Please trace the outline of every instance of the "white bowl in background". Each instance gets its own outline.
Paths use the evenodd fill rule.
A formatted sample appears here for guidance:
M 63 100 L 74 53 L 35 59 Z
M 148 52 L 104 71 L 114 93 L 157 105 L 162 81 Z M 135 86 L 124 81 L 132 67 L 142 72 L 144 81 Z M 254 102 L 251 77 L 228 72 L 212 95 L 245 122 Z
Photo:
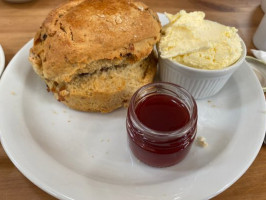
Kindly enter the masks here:
M 4 52 L 1 45 L 0 46 L 0 77 L 4 69 L 5 65 L 5 57 Z
M 261 0 L 261 9 L 263 10 L 264 14 L 264 15 L 256 31 L 253 36 L 253 42 L 256 48 L 260 50 L 266 51 L 266 20 L 266 0 Z
M 241 41 L 242 50 L 241 57 L 233 64 L 223 69 L 215 70 L 206 70 L 189 67 L 169 59 L 161 58 L 159 55 L 159 62 L 160 80 L 167 82 L 171 82 L 179 85 L 189 91 L 195 99 L 201 99 L 209 97 L 214 95 L 220 91 L 231 76 L 241 65 L 244 62 L 246 54 L 246 47 L 242 39 Z
M 266 51 L 266 15 L 265 13 L 259 25 L 254 34 L 253 38 L 253 42 L 256 48 L 260 50 Z

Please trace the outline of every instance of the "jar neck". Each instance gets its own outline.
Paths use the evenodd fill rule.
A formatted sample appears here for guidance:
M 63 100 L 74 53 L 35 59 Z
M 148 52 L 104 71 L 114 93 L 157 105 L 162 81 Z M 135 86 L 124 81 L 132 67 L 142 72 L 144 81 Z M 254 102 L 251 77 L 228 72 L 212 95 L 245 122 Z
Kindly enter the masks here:
M 196 133 L 197 117 L 194 118 L 190 120 L 187 124 L 187 126 L 175 131 L 167 132 L 159 132 L 149 128 L 144 125 L 138 120 L 135 119 L 128 111 L 127 124 L 127 128 L 131 129 L 130 133 L 143 137 L 143 139 L 149 141 L 153 141 L 168 142 L 176 139 L 181 138 L 186 141 L 188 138 L 192 138 L 194 137 Z
M 171 83 L 169 88 L 162 89 L 158 91 L 158 90 L 153 87 L 147 87 L 142 88 L 142 91 L 137 91 L 133 96 L 131 100 L 130 105 L 128 109 L 127 119 L 129 124 L 136 130 L 135 133 L 140 135 L 150 141 L 154 140 L 167 141 L 176 139 L 182 137 L 190 132 L 192 128 L 195 128 L 197 124 L 197 106 L 195 101 L 193 97 L 181 88 L 181 93 L 177 94 L 171 90 Z M 143 101 L 146 98 L 152 95 L 161 94 L 163 93 L 169 95 L 173 97 L 178 97 L 181 101 L 186 107 L 189 113 L 189 120 L 184 126 L 179 129 L 172 131 L 167 132 L 163 131 L 164 132 L 154 130 L 144 125 L 138 118 L 136 114 L 136 108 L 139 102 Z

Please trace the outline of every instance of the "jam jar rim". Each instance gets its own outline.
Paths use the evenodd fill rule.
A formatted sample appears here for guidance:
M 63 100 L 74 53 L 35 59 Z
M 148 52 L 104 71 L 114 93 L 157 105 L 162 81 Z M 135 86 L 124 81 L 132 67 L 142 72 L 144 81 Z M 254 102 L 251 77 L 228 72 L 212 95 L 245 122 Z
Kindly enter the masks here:
M 129 118 L 129 120 L 140 128 L 142 129 L 140 134 L 146 133 L 145 134 L 150 136 L 155 137 L 169 138 L 174 137 L 178 138 L 183 136 L 185 134 L 193 127 L 196 125 L 198 118 L 198 111 L 196 102 L 193 96 L 184 88 L 176 84 L 169 82 L 153 82 L 155 83 L 150 83 L 143 86 L 136 91 L 133 95 L 130 101 L 129 108 L 128 108 L 132 114 L 130 114 L 134 116 Z M 135 100 L 136 96 L 142 91 L 143 91 L 148 88 L 154 86 L 159 86 L 162 85 L 166 85 L 174 87 L 179 89 L 184 94 L 188 97 L 191 102 L 190 103 L 192 106 L 191 110 L 187 108 L 190 114 L 190 120 L 184 126 L 179 129 L 172 131 L 157 131 L 148 127 L 141 122 L 138 118 L 135 112 L 135 106 L 136 108 Z M 184 103 L 184 100 L 181 100 L 182 103 Z

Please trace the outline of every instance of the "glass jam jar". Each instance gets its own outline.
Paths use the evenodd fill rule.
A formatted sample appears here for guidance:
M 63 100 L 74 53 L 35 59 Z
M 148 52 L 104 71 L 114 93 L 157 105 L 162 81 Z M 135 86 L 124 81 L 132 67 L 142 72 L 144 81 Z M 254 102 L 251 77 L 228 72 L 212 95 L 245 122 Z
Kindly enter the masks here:
M 128 135 L 128 140 L 130 148 L 134 155 L 142 162 L 155 167 L 165 167 L 173 165 L 183 160 L 188 153 L 195 138 L 197 130 L 197 106 L 193 97 L 183 88 L 172 83 L 162 82 L 147 84 L 135 92 L 131 99 L 127 114 L 126 126 Z

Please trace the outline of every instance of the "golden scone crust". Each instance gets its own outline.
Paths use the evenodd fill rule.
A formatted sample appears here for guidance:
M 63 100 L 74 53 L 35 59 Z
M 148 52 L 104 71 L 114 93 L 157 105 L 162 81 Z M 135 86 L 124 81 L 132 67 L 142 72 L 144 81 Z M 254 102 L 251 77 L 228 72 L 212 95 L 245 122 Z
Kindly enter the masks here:
M 156 72 L 156 60 L 152 53 L 154 45 L 159 41 L 161 26 L 157 15 L 143 3 L 126 0 L 71 0 L 61 5 L 49 13 L 47 17 L 36 34 L 34 40 L 34 44 L 30 51 L 29 59 L 35 71 L 46 83 L 49 91 L 53 92 L 55 97 L 71 108 L 84 111 L 91 111 L 110 112 L 115 109 L 127 105 L 134 92 L 140 87 L 148 83 L 152 82 Z
M 59 82 L 70 82 L 75 75 L 80 73 L 84 70 L 89 73 L 98 69 L 96 68 L 88 69 L 87 66 L 91 62 L 104 59 L 111 60 L 119 64 L 127 55 L 131 60 L 139 60 L 148 56 L 152 50 L 154 44 L 160 40 L 160 24 L 157 15 L 143 3 L 126 0 L 72 0 L 60 6 L 51 12 L 43 23 L 36 35 L 34 41 L 34 45 L 31 50 L 30 59 L 37 73 L 45 79 L 53 80 Z

